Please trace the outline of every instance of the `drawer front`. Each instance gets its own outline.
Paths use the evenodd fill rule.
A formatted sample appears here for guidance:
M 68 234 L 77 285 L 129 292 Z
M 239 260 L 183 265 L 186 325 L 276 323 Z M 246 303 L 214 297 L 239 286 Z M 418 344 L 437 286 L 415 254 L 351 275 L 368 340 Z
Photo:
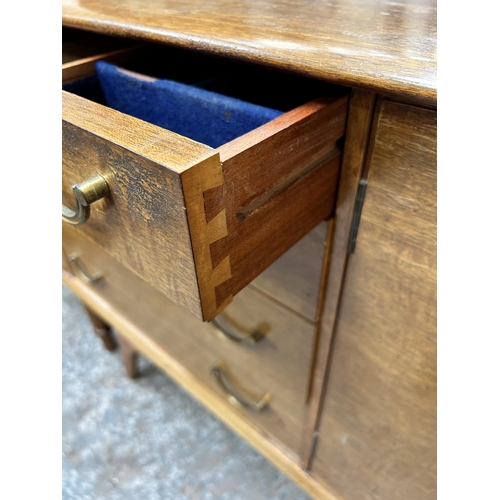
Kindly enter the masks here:
M 114 259 L 71 228 L 63 232 L 63 248 L 71 263 L 74 275 L 86 282 L 109 306 L 118 310 L 131 322 L 141 329 L 154 342 L 227 401 L 232 400 L 231 394 L 250 406 L 265 397 L 267 404 L 262 410 L 228 403 L 229 408 L 243 418 L 250 421 L 294 453 L 298 455 L 305 414 L 305 403 L 314 335 L 313 325 L 264 298 L 260 293 L 250 288 L 244 289 L 218 320 L 230 335 L 241 338 L 250 331 L 259 328 L 264 335 L 257 343 L 235 342 L 224 337 L 212 324 L 202 323 L 121 265 Z M 220 368 L 221 379 L 216 379 L 213 372 L 214 367 Z
M 166 293 L 175 301 L 200 317 L 200 298 L 180 176 L 181 169 L 198 162 L 199 168 L 215 166 L 220 168 L 212 152 L 202 145 L 180 138 L 176 135 L 101 106 L 68 93 L 63 99 L 63 204 L 70 208 L 76 207 L 76 200 L 71 187 L 99 174 L 106 180 L 111 193 L 103 199 L 92 204 L 89 219 L 82 225 L 75 228 L 113 256 L 128 268 L 140 275 L 147 281 Z M 173 168 L 173 157 L 177 157 L 177 170 Z
M 247 288 L 236 297 L 233 302 L 222 314 L 224 318 L 216 318 L 216 322 L 225 320 L 224 330 L 232 336 L 242 337 L 256 331 L 263 336 L 255 345 L 248 342 L 236 342 L 217 332 L 212 324 L 204 325 L 197 332 L 199 343 L 211 352 L 213 361 L 222 363 L 223 377 L 219 382 L 213 377 L 208 378 L 215 391 L 222 393 L 229 389 L 227 396 L 231 399 L 233 388 L 239 397 L 238 387 L 245 391 L 242 396 L 243 401 L 259 402 L 266 396 L 270 397 L 269 407 L 259 412 L 252 410 L 245 410 L 246 416 L 298 455 L 305 416 L 305 406 L 314 337 L 314 326 L 270 301 L 253 289 Z M 201 377 L 207 377 L 207 367 L 193 367 Z
M 320 98 L 287 112 L 266 124 L 216 149 L 212 148 L 63 90 L 63 202 L 69 209 L 76 206 L 73 186 L 99 174 L 106 180 L 110 193 L 105 198 L 92 204 L 90 218 L 77 229 L 128 268 L 200 319 L 211 320 L 229 304 L 234 296 L 320 222 L 333 213 L 340 159 L 340 150 L 337 142 L 344 134 L 347 100 L 345 95 Z

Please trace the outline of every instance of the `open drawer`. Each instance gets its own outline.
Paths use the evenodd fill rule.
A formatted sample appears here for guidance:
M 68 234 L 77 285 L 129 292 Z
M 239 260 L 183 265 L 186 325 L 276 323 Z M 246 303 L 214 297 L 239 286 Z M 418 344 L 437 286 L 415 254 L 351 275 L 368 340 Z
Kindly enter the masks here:
M 232 297 L 321 221 L 333 214 L 336 194 L 348 99 L 345 90 L 329 87 L 325 97 L 323 87 L 299 78 L 166 48 L 148 46 L 119 52 L 120 68 L 110 68 L 137 84 L 133 94 L 124 94 L 125 109 L 113 109 L 108 105 L 96 71 L 96 59 L 106 60 L 107 56 L 83 60 L 81 68 L 75 60 L 63 69 L 63 82 L 70 82 L 63 91 L 63 214 L 74 228 L 174 301 L 205 321 L 211 320 L 231 302 Z M 132 73 L 139 67 L 147 77 L 165 74 L 174 81 L 178 70 L 181 85 L 194 87 L 197 95 L 201 90 L 192 81 L 210 82 L 201 92 L 214 92 L 216 103 L 225 101 L 224 93 L 263 108 L 276 101 L 276 117 L 222 144 L 215 148 L 127 113 L 127 105 L 140 109 L 161 106 L 160 100 L 141 105 L 142 91 L 154 80 Z M 197 115 L 188 101 L 190 121 Z M 175 117 L 187 114 L 185 109 L 178 109 Z M 200 119 L 200 127 L 206 131 L 207 123 Z M 231 111 L 225 111 L 223 120 L 231 116 Z M 240 123 L 227 130 L 240 130 Z

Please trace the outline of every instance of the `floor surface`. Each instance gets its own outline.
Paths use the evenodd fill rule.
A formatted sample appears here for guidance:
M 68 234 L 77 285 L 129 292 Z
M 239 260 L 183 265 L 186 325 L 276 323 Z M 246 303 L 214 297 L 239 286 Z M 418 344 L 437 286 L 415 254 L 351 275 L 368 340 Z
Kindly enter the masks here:
M 309 500 L 308 496 L 281 472 L 193 399 L 168 377 L 142 357 L 139 361 L 141 376 L 133 381 L 126 377 L 119 351 L 111 352 L 105 351 L 92 329 L 83 307 L 75 295 L 63 285 L 63 380 L 62 384 L 63 434 L 62 482 L 63 500 L 210 500 L 214 499 L 229 500 Z

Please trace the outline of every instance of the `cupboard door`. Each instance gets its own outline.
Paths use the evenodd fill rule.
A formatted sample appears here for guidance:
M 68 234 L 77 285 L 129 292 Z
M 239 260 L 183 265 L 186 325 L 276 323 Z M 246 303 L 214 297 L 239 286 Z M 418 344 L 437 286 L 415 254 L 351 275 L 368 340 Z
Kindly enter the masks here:
M 420 500 L 436 498 L 436 112 L 385 102 L 381 110 L 369 175 L 367 191 L 354 253 L 350 256 L 333 348 L 330 373 L 319 428 L 319 437 L 311 473 L 333 488 L 341 498 L 352 500 Z

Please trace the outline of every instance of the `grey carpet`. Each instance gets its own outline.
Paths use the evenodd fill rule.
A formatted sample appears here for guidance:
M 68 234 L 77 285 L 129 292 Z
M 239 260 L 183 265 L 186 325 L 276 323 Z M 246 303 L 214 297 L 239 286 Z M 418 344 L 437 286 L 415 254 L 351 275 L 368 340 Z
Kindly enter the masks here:
M 83 307 L 75 295 L 63 285 L 63 365 L 62 402 L 63 416 L 62 439 L 63 443 L 62 480 L 63 499 L 105 500 L 206 500 L 219 499 L 223 500 L 278 499 L 309 500 L 308 496 L 269 462 L 200 405 L 167 376 L 142 357 L 139 361 L 141 376 L 136 381 L 129 380 L 125 375 L 119 351 L 106 352 L 94 334 Z

